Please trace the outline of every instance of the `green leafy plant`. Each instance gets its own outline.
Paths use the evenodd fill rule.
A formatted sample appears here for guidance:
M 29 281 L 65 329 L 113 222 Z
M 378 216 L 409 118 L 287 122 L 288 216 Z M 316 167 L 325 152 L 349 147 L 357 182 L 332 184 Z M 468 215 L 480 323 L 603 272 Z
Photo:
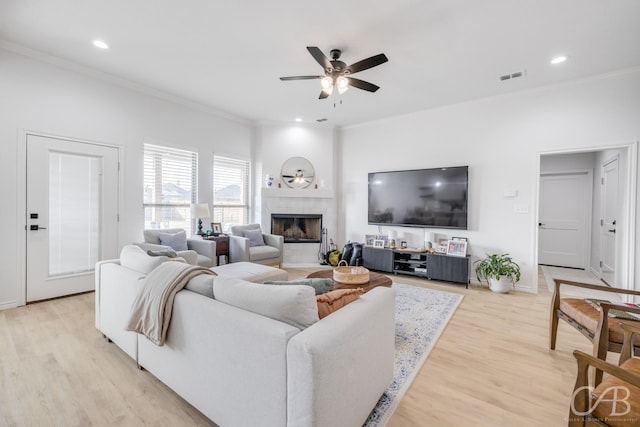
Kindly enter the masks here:
M 503 277 L 507 277 L 513 284 L 520 280 L 521 274 L 519 265 L 513 261 L 509 254 L 487 254 L 486 258 L 474 262 L 477 280 L 481 282 L 484 280 L 489 284 L 489 279 L 492 278 L 499 280 Z

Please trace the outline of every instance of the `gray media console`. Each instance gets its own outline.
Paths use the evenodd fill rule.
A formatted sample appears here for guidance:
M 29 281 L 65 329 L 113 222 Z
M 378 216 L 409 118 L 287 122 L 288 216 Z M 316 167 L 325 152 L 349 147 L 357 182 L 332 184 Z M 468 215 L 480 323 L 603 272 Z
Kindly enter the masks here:
M 363 265 L 369 269 L 390 273 L 412 275 L 431 279 L 465 284 L 468 288 L 470 264 L 470 256 L 462 257 L 450 256 L 442 254 L 423 252 L 376 248 L 367 246 L 363 250 Z

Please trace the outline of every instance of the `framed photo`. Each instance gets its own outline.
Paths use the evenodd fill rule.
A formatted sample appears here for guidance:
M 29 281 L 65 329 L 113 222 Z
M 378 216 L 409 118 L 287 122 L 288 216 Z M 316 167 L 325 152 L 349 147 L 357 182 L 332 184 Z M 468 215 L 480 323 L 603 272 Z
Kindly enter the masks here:
M 211 227 L 213 235 L 214 234 L 221 234 L 222 232 L 222 230 L 221 223 L 211 223 Z
M 385 246 L 387 246 L 388 239 L 388 235 L 380 234 L 376 235 L 375 236 L 375 240 L 381 240 L 385 242 Z
M 385 246 L 385 240 L 380 239 L 376 239 L 375 241 L 374 239 L 373 246 L 376 248 L 384 248 Z
M 368 246 L 373 246 L 376 239 L 376 236 L 374 235 L 369 234 L 365 235 L 365 245 Z
M 438 253 L 446 254 L 447 250 L 447 246 L 445 245 L 440 245 L 435 248 L 435 252 Z
M 444 246 L 446 247 L 448 245 L 449 239 L 448 237 L 443 237 L 445 238 L 439 238 L 438 241 L 438 246 Z
M 446 254 L 452 256 L 465 257 L 466 255 L 467 245 L 467 241 L 458 241 L 450 240 L 447 245 L 447 249 Z
M 469 240 L 465 237 L 451 237 L 452 242 L 453 241 L 457 241 L 466 242 Z

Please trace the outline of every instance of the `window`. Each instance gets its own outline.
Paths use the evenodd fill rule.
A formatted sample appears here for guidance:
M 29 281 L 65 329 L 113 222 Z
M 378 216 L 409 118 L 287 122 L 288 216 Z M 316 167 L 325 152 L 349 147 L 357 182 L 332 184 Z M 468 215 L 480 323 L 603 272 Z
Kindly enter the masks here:
M 213 222 L 218 222 L 222 223 L 223 231 L 228 232 L 229 225 L 236 224 L 247 224 L 249 217 L 249 173 L 250 165 L 249 161 L 214 155 L 213 172 Z
M 189 151 L 148 144 L 144 144 L 144 201 L 145 229 L 183 228 L 190 234 L 193 230 L 193 223 L 190 211 L 190 205 L 197 202 L 197 153 Z

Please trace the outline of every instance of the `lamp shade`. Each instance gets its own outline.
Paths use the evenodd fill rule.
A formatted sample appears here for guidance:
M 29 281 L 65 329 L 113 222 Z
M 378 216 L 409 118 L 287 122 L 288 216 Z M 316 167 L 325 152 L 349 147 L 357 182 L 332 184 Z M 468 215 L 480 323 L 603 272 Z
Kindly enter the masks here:
M 190 209 L 191 207 L 191 216 L 195 218 L 209 218 L 210 216 L 209 206 L 208 203 L 199 203 L 195 204 L 191 204 Z

